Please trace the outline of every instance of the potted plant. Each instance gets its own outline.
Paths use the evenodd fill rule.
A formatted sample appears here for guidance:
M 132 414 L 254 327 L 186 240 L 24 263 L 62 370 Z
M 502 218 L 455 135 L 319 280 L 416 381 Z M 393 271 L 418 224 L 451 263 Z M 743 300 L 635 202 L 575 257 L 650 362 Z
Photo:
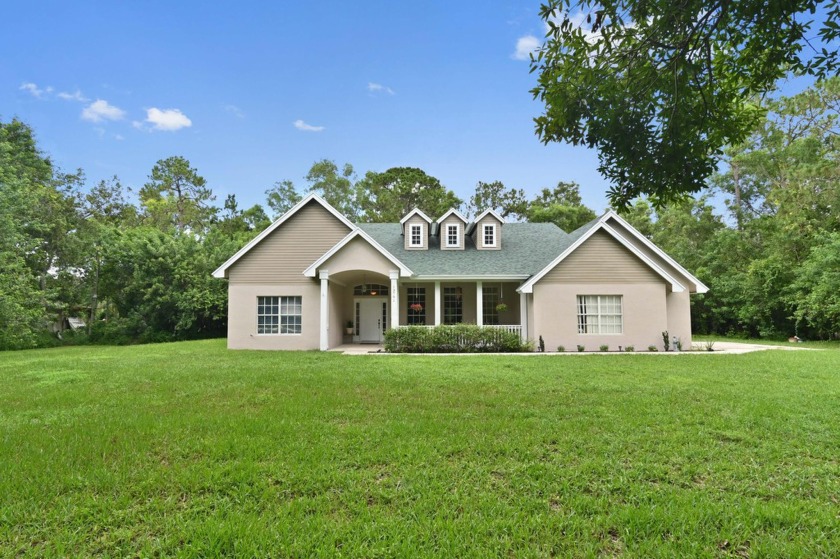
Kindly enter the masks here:
M 500 303 L 496 305 L 495 309 L 498 313 L 502 313 L 507 311 L 508 310 L 508 306 L 504 303 Z
M 416 313 L 419 313 L 423 311 L 423 305 L 419 303 L 414 303 L 409 306 L 410 310 L 411 310 Z
M 355 332 L 354 325 L 353 321 L 348 320 L 346 323 L 345 331 L 347 335 L 353 335 Z

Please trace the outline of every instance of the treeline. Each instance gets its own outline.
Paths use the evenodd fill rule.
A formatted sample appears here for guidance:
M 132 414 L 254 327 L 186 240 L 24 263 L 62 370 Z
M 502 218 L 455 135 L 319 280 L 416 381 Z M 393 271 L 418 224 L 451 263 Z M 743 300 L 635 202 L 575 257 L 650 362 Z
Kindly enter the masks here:
M 552 222 L 569 232 L 597 216 L 581 202 L 578 184 L 561 182 L 532 196 L 498 182 L 480 182 L 467 202 L 420 169 L 404 167 L 357 176 L 352 165 L 325 160 L 314 162 L 301 189 L 287 179 L 267 189 L 265 203 L 241 210 L 234 194 L 220 205 L 203 177 L 181 156 L 157 161 L 146 183 L 135 193 L 116 177 L 88 186 L 82 171 L 63 173 L 37 147 L 32 130 L 23 122 L 0 122 L 0 350 L 68 343 L 127 343 L 223 336 L 227 328 L 227 284 L 210 276 L 214 269 L 308 192 L 316 192 L 354 221 L 397 221 L 414 206 L 435 217 L 455 206 L 470 214 L 492 207 L 510 220 Z M 770 102 L 768 115 L 748 141 L 726 152 L 727 171 L 712 178 L 706 195 L 657 209 L 649 200 L 638 200 L 621 211 L 629 221 L 711 287 L 708 295 L 692 297 L 694 332 L 770 337 L 828 338 L 840 331 L 840 162 L 837 119 L 840 106 L 840 79 L 831 79 L 799 95 Z M 82 331 L 55 334 L 68 317 L 80 317 L 87 323 Z

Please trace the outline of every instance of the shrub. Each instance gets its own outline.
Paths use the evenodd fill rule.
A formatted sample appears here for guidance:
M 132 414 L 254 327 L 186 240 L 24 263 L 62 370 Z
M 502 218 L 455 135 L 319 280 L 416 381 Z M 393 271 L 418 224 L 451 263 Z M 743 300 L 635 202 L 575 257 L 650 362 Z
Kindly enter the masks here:
M 577 351 L 579 352 L 581 352 L 585 351 L 585 346 L 583 345 L 577 345 Z
M 626 352 L 634 352 L 635 350 L 634 346 L 632 345 L 627 345 L 625 349 Z
M 603 344 L 599 346 L 599 350 L 602 352 L 607 352 L 609 351 L 609 347 L 607 344 Z
M 654 345 L 649 345 L 648 347 L 648 351 L 651 352 L 657 352 L 658 350 L 658 348 Z
M 459 324 L 455 325 L 443 325 L 430 328 L 419 326 L 409 326 L 388 330 L 385 335 L 385 351 L 396 353 L 465 353 L 488 352 L 518 352 L 529 351 L 531 344 L 522 342 L 518 334 L 495 328 L 481 327 L 474 325 Z
M 565 352 L 565 347 L 563 345 L 559 345 L 557 348 L 557 352 Z
M 670 347 L 670 345 L 669 332 L 666 330 L 661 333 L 663 341 L 664 351 L 669 351 Z
M 714 351 L 714 346 L 715 342 L 713 341 L 706 341 L 704 347 L 705 350 L 710 352 Z

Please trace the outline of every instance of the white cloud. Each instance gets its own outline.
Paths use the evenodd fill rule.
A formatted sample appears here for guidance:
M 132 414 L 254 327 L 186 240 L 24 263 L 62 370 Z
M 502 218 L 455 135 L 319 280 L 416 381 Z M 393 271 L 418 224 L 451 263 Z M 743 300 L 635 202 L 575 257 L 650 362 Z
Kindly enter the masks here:
M 538 50 L 540 46 L 540 40 L 536 37 L 532 35 L 525 35 L 517 40 L 515 52 L 510 56 L 517 60 L 530 60 L 530 54 Z
M 294 127 L 301 131 L 320 132 L 326 129 L 324 126 L 315 126 L 308 124 L 302 120 L 298 119 L 293 123 Z
M 375 93 L 379 92 L 383 92 L 391 95 L 395 94 L 394 90 L 389 87 L 377 83 L 369 82 L 367 87 L 369 91 Z
M 125 111 L 109 104 L 106 100 L 98 99 L 83 109 L 81 115 L 82 119 L 97 123 L 106 120 L 121 120 L 125 115 Z
M 224 107 L 225 111 L 232 113 L 235 116 L 239 118 L 245 118 L 245 114 L 243 110 L 238 107 L 234 105 L 225 105 Z
M 152 129 L 164 131 L 176 131 L 180 129 L 192 126 L 192 121 L 178 109 L 166 109 L 162 110 L 157 108 L 147 109 L 147 116 L 146 121 L 152 125 Z
M 81 91 L 77 89 L 75 92 L 71 93 L 63 92 L 58 92 L 57 97 L 65 100 L 83 102 L 87 102 L 90 100 L 82 95 Z
M 126 138 L 120 134 L 115 134 L 114 137 L 115 140 L 120 141 L 122 141 Z
M 48 87 L 45 89 L 41 89 L 34 83 L 30 82 L 22 83 L 19 89 L 25 91 L 29 93 L 33 96 L 40 99 L 44 94 L 52 91 L 52 87 Z

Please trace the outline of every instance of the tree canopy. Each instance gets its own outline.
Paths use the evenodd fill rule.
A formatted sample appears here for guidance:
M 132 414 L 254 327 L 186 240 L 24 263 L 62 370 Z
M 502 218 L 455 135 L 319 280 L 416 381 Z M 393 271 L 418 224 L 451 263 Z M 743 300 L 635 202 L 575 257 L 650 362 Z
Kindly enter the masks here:
M 829 46 L 840 36 L 840 6 L 837 0 L 612 0 L 549 0 L 539 11 L 548 28 L 546 43 L 532 59 L 531 71 L 538 73 L 538 85 L 531 91 L 545 106 L 545 113 L 535 119 L 537 133 L 543 142 L 563 141 L 598 149 L 601 174 L 611 182 L 609 195 L 614 206 L 623 207 L 639 195 L 647 195 L 656 205 L 703 188 L 725 146 L 744 142 L 764 114 L 757 99 L 775 88 L 777 81 L 789 72 L 808 73 L 821 77 L 832 76 L 838 67 L 838 53 Z M 812 19 L 818 8 L 823 19 L 817 33 L 811 33 Z
M 443 214 L 450 209 L 459 207 L 463 202 L 453 192 L 442 185 L 438 179 L 427 174 L 421 169 L 409 167 L 395 167 L 380 173 L 369 171 L 362 180 L 357 183 L 357 197 L 361 211 L 361 220 L 369 222 L 396 222 L 414 208 L 418 208 L 433 219 Z

